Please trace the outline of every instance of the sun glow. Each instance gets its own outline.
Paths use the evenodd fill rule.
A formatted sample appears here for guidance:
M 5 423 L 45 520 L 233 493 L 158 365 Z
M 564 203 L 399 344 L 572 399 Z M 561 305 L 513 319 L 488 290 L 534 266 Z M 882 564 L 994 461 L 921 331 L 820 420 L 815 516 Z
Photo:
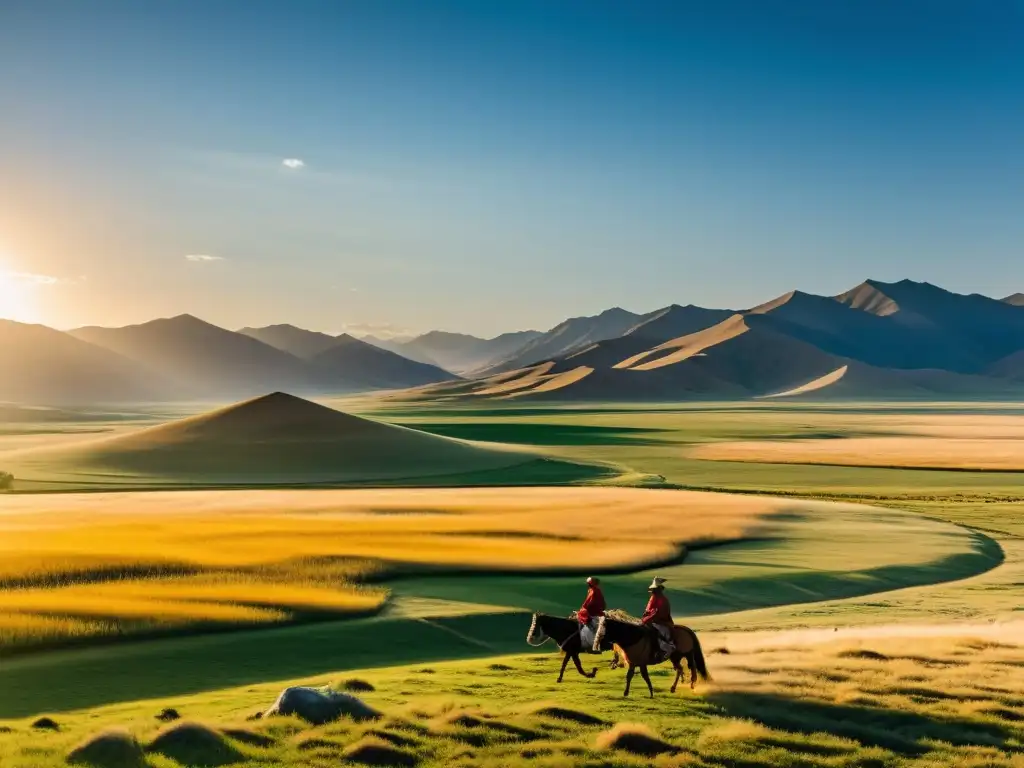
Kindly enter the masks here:
M 8 266 L 12 263 L 11 252 L 0 244 L 0 319 L 5 319 L 28 323 L 40 322 L 39 307 L 37 301 L 37 293 L 42 287 L 55 283 L 57 279 L 44 275 L 21 272 Z
M 15 273 L 0 271 L 0 319 L 8 319 L 23 322 L 37 322 L 38 318 L 33 294 L 36 287 L 29 281 L 25 281 L 20 275 Z

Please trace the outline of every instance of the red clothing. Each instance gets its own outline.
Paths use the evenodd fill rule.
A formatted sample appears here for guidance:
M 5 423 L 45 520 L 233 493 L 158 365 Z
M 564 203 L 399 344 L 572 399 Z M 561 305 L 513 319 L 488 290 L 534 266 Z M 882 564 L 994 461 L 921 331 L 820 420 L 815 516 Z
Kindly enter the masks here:
M 671 615 L 669 602 L 664 594 L 660 592 L 656 592 L 651 595 L 641 620 L 643 624 L 655 623 L 669 626 L 673 626 L 673 620 Z
M 578 613 L 578 617 L 583 624 L 587 623 L 590 618 L 603 616 L 606 608 L 605 600 L 601 591 L 598 587 L 591 586 L 589 589 L 586 597 Z

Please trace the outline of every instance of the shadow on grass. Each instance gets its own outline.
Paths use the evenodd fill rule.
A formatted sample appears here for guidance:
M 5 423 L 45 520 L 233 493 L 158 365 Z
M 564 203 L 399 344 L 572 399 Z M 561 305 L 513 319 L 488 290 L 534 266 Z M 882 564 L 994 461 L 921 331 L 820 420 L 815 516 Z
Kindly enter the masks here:
M 124 643 L 116 646 L 46 652 L 0 660 L 0 719 L 19 718 L 45 711 L 53 713 L 125 701 L 176 696 L 222 688 L 263 683 L 269 680 L 289 680 L 353 669 L 494 656 L 531 650 L 525 643 L 530 615 L 506 613 L 422 619 L 376 617 L 279 628 Z M 268 692 L 268 706 L 279 691 Z
M 1014 734 L 1010 729 L 999 724 L 933 716 L 893 709 L 844 705 L 802 698 L 798 699 L 780 695 L 749 692 L 720 692 L 707 695 L 707 700 L 728 716 L 751 719 L 771 728 L 810 735 L 825 732 L 853 739 L 864 745 L 878 747 L 909 755 L 917 755 L 928 751 L 929 747 L 925 742 L 939 741 L 958 746 L 981 746 L 1005 748 Z

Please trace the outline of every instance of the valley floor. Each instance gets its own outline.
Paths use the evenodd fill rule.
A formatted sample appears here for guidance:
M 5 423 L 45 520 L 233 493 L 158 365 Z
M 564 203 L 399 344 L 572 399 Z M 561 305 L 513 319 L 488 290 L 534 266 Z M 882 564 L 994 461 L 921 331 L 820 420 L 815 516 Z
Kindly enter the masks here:
M 356 507 L 300 510 L 276 497 L 263 524 L 268 533 L 286 521 L 293 537 L 325 540 L 317 525 L 359 525 L 369 541 L 389 526 L 406 529 L 433 504 L 437 508 L 406 550 L 439 554 L 471 533 L 470 546 L 444 567 L 415 557 L 366 585 L 385 594 L 384 608 L 370 617 L 122 643 L 0 657 L 0 764 L 14 766 L 59 765 L 73 744 L 106 727 L 125 726 L 145 746 L 162 726 L 152 718 L 165 706 L 209 724 L 221 752 L 239 765 L 326 765 L 357 758 L 365 744 L 390 744 L 398 764 L 444 765 L 759 766 L 1024 766 L 1024 640 L 1021 587 L 1024 582 L 1024 473 L 980 471 L 971 463 L 985 447 L 960 453 L 957 440 L 994 441 L 1011 456 L 1024 444 L 1024 416 L 1013 406 L 932 406 L 627 408 L 378 411 L 375 415 L 441 434 L 531 447 L 559 459 L 616 468 L 617 482 L 739 492 L 728 496 L 672 490 L 579 489 L 311 492 L 366 495 Z M 557 656 L 524 645 L 531 609 L 564 614 L 581 600 L 580 575 L 600 567 L 612 604 L 638 614 L 651 574 L 669 575 L 674 615 L 699 632 L 715 681 L 670 697 L 666 669 L 653 676 L 658 696 L 650 701 L 638 675 L 629 701 L 620 698 L 624 674 L 602 668 L 594 682 L 573 675 L 555 685 Z M 186 507 L 226 518 L 225 540 L 241 541 L 231 517 L 269 497 L 249 491 L 212 493 L 201 505 L 192 493 L 8 497 L 0 522 L 30 537 L 33 519 L 50 537 L 77 504 L 131 521 L 155 518 L 145 508 L 192 498 Z M 373 685 L 358 695 L 385 715 L 381 722 L 312 728 L 290 719 L 245 722 L 246 715 L 267 707 L 288 681 L 341 684 L 352 677 Z M 859 443 L 882 435 L 922 445 L 921 458 L 905 453 L 902 468 L 772 463 L 782 443 L 812 451 L 816 441 L 846 445 L 855 460 Z M 657 758 L 630 753 L 629 724 L 638 724 L 660 745 Z M 501 562 L 504 552 L 531 553 L 539 573 Z M 155 768 L 189 764 L 152 750 L 145 759 Z M 45 712 L 60 724 L 59 732 L 33 730 L 30 722 Z M 920 470 L 937 456 L 961 458 L 962 466 Z M 662 499 L 672 500 L 640 514 L 632 499 Z M 225 603 L 277 611 L 283 606 L 232 598 Z M 656 545 L 665 540 L 689 547 L 675 559 Z M 584 499 L 576 512 L 557 501 L 562 492 Z M 492 573 L 464 558 L 483 555 Z M 367 559 L 373 551 L 330 552 Z M 734 462 L 733 443 L 749 453 Z M 23 539 L 21 552 L 40 551 Z

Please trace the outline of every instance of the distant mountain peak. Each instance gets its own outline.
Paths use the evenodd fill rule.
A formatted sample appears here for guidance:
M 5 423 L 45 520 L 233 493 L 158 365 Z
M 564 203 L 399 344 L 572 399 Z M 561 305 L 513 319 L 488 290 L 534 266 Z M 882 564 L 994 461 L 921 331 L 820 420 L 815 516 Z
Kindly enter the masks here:
M 1024 307 L 1024 293 L 1018 292 L 1005 297 L 1001 300 L 1002 302 L 1016 306 Z
M 159 319 L 151 322 L 160 322 L 180 324 L 200 324 L 205 326 L 212 325 L 212 324 L 196 316 L 189 313 L 184 313 L 172 317 Z

